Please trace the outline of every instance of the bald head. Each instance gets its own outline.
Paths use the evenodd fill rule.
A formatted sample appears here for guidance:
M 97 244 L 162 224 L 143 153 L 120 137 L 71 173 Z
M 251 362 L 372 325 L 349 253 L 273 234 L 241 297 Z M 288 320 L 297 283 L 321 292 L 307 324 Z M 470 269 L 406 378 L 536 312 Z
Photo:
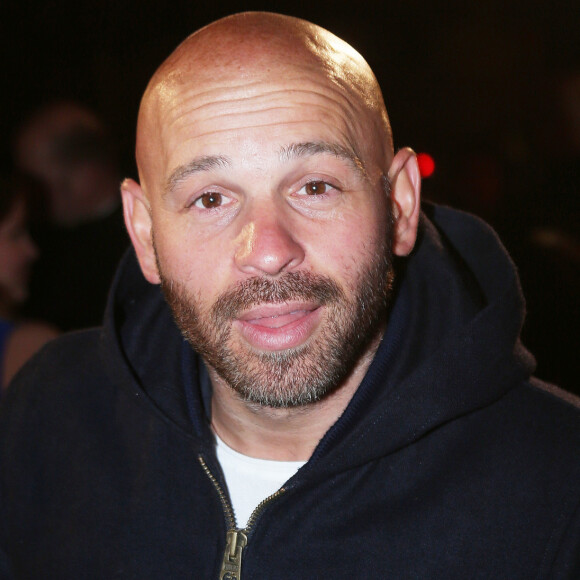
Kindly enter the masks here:
M 336 106 L 335 114 L 342 114 L 350 127 L 345 127 L 345 137 L 361 156 L 366 148 L 374 153 L 385 172 L 392 157 L 392 139 L 387 115 L 378 83 L 366 61 L 353 48 L 325 29 L 300 19 L 271 13 L 250 12 L 233 15 L 217 21 L 189 36 L 160 67 L 151 80 L 143 98 L 140 110 L 137 135 L 137 160 L 143 186 L 152 185 L 152 179 L 163 172 L 163 166 L 171 152 L 171 132 L 192 110 L 211 113 L 208 120 L 199 114 L 190 128 L 204 132 L 223 130 L 221 123 L 212 124 L 210 119 L 232 114 L 242 114 L 238 105 L 245 98 L 257 103 L 244 112 L 249 118 L 261 104 L 270 100 L 272 107 L 285 108 L 283 97 L 316 91 L 329 93 Z

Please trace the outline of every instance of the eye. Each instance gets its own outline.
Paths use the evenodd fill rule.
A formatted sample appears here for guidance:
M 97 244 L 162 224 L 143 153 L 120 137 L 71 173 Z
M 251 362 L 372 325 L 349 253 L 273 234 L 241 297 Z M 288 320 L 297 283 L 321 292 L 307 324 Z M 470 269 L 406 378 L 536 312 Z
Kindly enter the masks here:
M 310 196 L 316 196 L 326 194 L 329 190 L 334 188 L 329 184 L 321 180 L 314 180 L 305 184 L 298 193 L 303 193 Z
M 197 198 L 193 203 L 193 205 L 200 208 L 211 209 L 219 207 L 226 203 L 227 198 L 218 192 L 206 192 Z

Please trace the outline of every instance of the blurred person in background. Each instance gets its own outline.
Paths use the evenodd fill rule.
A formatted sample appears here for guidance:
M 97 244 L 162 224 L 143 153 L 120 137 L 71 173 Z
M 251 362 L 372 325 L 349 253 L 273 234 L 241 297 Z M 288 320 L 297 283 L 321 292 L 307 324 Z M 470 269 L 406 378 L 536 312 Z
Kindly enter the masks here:
M 577 358 L 580 351 L 580 309 L 577 304 L 580 293 L 580 198 L 577 193 L 580 176 L 580 70 L 572 68 L 555 74 L 538 88 L 542 95 L 539 106 L 533 108 L 534 116 L 516 127 L 505 126 L 497 135 L 466 135 L 457 148 L 452 174 L 450 169 L 446 180 L 426 185 L 438 188 L 427 192 L 427 197 L 437 202 L 466 210 L 481 217 L 495 228 L 516 263 L 526 301 L 526 319 L 522 331 L 522 340 L 538 360 L 537 376 L 580 395 Z
M 3 391 L 11 379 L 28 358 L 48 341 L 57 335 L 57 330 L 43 323 L 18 320 L 17 311 L 28 295 L 28 287 L 32 264 L 38 258 L 38 251 L 27 230 L 28 206 L 28 185 L 25 181 L 3 176 L 0 179 L 0 383 Z
M 15 143 L 15 161 L 20 170 L 40 180 L 45 185 L 48 211 L 45 223 L 32 233 L 42 252 L 31 284 L 30 298 L 26 306 L 27 313 L 51 321 L 64 331 L 100 324 L 110 283 L 120 257 L 128 244 L 120 208 L 119 177 L 113 145 L 100 119 L 91 111 L 73 102 L 57 102 L 46 106 L 31 116 L 18 132 Z
M 540 176 L 535 187 L 522 206 L 527 227 L 526 235 L 506 237 L 514 258 L 519 267 L 522 285 L 527 298 L 528 316 L 523 331 L 523 337 L 529 347 L 538 357 L 538 374 L 580 395 L 578 380 L 578 354 L 580 350 L 580 310 L 578 297 L 580 293 L 580 201 L 578 190 L 580 175 L 580 70 L 564 70 L 552 78 L 549 87 L 547 113 L 544 117 L 544 127 L 539 129 L 545 152 Z

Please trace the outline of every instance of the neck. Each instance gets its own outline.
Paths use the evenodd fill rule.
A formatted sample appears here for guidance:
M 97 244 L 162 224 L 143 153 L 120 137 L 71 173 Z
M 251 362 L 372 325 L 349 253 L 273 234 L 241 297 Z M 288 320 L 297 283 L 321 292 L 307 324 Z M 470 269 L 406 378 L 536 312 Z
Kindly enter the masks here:
M 217 434 L 229 447 L 245 455 L 258 458 L 282 461 L 308 461 L 319 442 L 328 430 L 343 413 L 359 386 L 372 360 L 380 342 L 380 336 L 373 343 L 348 376 L 338 387 L 318 402 L 295 408 L 277 408 L 265 407 L 244 401 L 209 367 L 213 390 L 212 405 L 212 427 Z

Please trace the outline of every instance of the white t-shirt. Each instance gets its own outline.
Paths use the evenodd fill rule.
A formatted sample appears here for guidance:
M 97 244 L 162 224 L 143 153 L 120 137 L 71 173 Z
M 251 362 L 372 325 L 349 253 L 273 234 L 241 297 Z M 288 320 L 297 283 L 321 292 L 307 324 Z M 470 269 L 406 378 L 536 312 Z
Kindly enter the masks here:
M 236 518 L 237 527 L 245 527 L 250 516 L 259 503 L 274 493 L 304 465 L 306 461 L 278 461 L 252 458 L 239 453 L 229 447 L 216 435 L 217 450 L 217 457 L 223 470 L 230 497 Z

